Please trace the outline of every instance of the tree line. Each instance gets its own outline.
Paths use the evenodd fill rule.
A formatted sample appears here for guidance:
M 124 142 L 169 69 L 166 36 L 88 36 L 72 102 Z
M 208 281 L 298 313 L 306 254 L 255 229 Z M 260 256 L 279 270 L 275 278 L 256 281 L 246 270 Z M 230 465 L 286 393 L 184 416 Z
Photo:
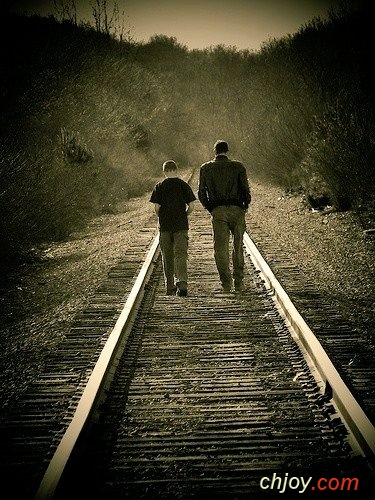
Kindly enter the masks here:
M 51 17 L 9 15 L 5 21 L 10 29 L 1 33 L 0 196 L 1 260 L 4 266 L 40 243 L 64 238 L 98 214 L 119 210 L 123 201 L 149 191 L 160 176 L 161 163 L 171 157 L 183 168 L 197 167 L 211 155 L 215 139 L 224 138 L 231 146 L 231 154 L 247 166 L 250 179 L 275 184 L 290 192 L 303 192 L 313 207 L 333 205 L 339 210 L 357 210 L 374 200 L 374 77 L 372 73 L 374 46 L 370 13 L 367 2 L 360 2 L 356 7 L 344 5 L 326 20 L 314 19 L 292 35 L 267 41 L 258 52 L 219 45 L 202 50 L 190 50 L 174 37 L 155 35 L 146 43 L 139 43 L 103 28 L 119 17 L 103 18 L 103 11 L 97 11 L 96 26 L 78 25 L 71 10 L 58 18 Z

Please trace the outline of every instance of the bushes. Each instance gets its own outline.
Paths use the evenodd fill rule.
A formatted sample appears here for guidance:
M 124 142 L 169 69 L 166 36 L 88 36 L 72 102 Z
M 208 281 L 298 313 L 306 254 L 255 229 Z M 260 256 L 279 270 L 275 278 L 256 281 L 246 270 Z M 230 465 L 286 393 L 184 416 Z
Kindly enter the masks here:
M 318 178 L 324 179 L 325 193 L 333 205 L 340 210 L 346 210 L 350 208 L 355 208 L 373 199 L 375 195 L 375 156 L 374 123 L 368 108 L 358 105 L 351 107 L 354 103 L 347 100 L 341 103 L 316 120 L 315 127 L 310 139 L 303 165 L 305 171 L 308 190 L 311 186 L 311 180 Z
M 270 42 L 257 54 L 220 46 L 202 51 L 189 51 L 172 37 L 156 36 L 147 44 L 120 43 L 91 29 L 39 18 L 21 18 L 14 20 L 28 36 L 28 45 L 12 38 L 13 45 L 0 57 L 3 113 L 0 117 L 1 143 L 0 178 L 2 182 L 0 205 L 3 255 L 11 255 L 39 242 L 65 237 L 96 214 L 116 211 L 117 203 L 151 190 L 156 180 L 160 179 L 162 161 L 174 158 L 182 168 L 198 166 L 213 154 L 213 142 L 220 137 L 228 140 L 232 155 L 243 161 L 249 168 L 250 181 L 257 177 L 290 190 L 304 189 L 312 204 L 331 203 L 342 209 L 359 205 L 374 196 L 374 98 L 370 70 L 372 48 L 364 14 L 349 15 L 345 12 L 325 23 L 315 21 L 295 35 Z
M 0 208 L 2 215 L 0 226 L 2 261 L 7 261 L 28 250 L 31 246 L 45 241 L 56 240 L 66 237 L 72 230 L 83 226 L 87 219 L 97 211 L 98 201 L 98 196 L 91 196 L 92 190 L 88 190 L 88 178 L 93 176 L 93 170 L 80 170 L 65 160 L 57 147 L 53 148 L 44 146 L 35 155 L 26 149 L 16 154 L 12 151 L 1 150 L 2 161 L 1 170 L 2 190 L 0 200 Z
M 251 172 L 263 180 L 268 180 L 290 190 L 304 190 L 314 206 L 324 203 L 332 203 L 341 211 L 371 202 L 374 198 L 374 108 L 373 77 L 370 73 L 372 55 L 375 47 L 369 23 L 369 15 L 365 6 L 350 10 L 341 10 L 325 22 L 315 20 L 303 28 L 295 35 L 272 41 L 265 45 L 258 57 L 248 64 L 250 77 L 246 83 L 249 88 L 249 97 L 244 99 L 242 113 L 248 121 L 241 126 L 245 132 L 243 143 Z
M 18 258 L 32 247 L 41 243 L 65 238 L 73 231 L 83 228 L 89 219 L 104 212 L 116 212 L 118 203 L 132 196 L 136 196 L 143 193 L 145 188 L 151 189 L 154 179 L 141 169 L 137 172 L 115 167 L 81 143 L 77 133 L 62 130 L 60 135 L 55 138 L 55 142 L 39 144 L 36 152 L 24 149 L 15 154 L 14 145 L 8 149 L 2 144 L 0 169 L 1 177 L 0 209 L 2 216 L 0 220 L 1 248 L 0 258 L 3 265 L 8 265 L 12 259 Z M 136 160 L 135 154 L 132 159 L 132 166 Z
M 6 264 L 38 243 L 65 238 L 73 231 L 83 227 L 90 218 L 104 212 L 114 212 L 118 203 L 151 187 L 154 169 L 147 152 L 150 146 L 150 125 L 161 100 L 157 81 L 137 64 L 128 61 L 112 40 L 99 34 L 94 35 L 89 30 L 58 24 L 52 19 L 41 22 L 39 18 L 20 19 L 29 37 L 28 44 L 23 45 L 18 41 L 15 60 L 3 58 L 2 87 L 8 98 L 4 107 L 8 113 L 1 114 L 0 171 L 1 184 L 0 200 L 1 260 Z M 47 44 L 41 43 L 45 36 L 49 37 Z M 23 78 L 19 84 L 20 71 Z

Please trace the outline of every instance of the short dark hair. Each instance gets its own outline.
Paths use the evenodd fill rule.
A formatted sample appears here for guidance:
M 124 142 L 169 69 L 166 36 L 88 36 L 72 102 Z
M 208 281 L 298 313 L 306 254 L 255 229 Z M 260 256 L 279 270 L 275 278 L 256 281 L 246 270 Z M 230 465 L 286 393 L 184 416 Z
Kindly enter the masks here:
M 228 146 L 227 142 L 222 140 L 219 140 L 215 142 L 214 147 L 216 154 L 219 154 L 228 152 Z
M 163 163 L 163 170 L 164 172 L 168 172 L 177 170 L 177 164 L 172 160 L 168 160 Z

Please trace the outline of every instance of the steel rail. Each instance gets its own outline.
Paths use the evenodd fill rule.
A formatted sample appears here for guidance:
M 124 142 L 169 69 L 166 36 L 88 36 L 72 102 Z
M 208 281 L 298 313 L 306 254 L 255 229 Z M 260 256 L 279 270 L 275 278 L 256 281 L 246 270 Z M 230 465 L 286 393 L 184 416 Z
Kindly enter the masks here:
M 159 234 L 157 233 L 130 293 L 101 353 L 79 401 L 71 422 L 63 436 L 48 466 L 35 496 L 35 500 L 47 500 L 53 498 L 54 493 L 76 444 L 83 431 L 103 397 L 103 390 L 108 387 L 124 348 L 144 293 L 144 288 L 148 281 L 160 252 L 159 241 Z M 278 307 L 279 311 L 287 321 L 300 347 L 306 352 L 324 385 L 323 392 L 330 394 L 333 403 L 354 440 L 352 447 L 366 458 L 375 456 L 375 430 L 365 413 L 343 381 L 318 340 L 301 316 L 276 278 L 249 235 L 244 233 L 244 247 L 253 264 L 260 274 Z
M 36 493 L 35 500 L 47 500 L 52 498 L 74 448 L 85 427 L 99 403 L 103 401 L 104 389 L 108 387 L 113 376 L 125 343 L 129 335 L 143 295 L 144 288 L 150 276 L 157 258 L 160 253 L 159 240 L 159 232 L 154 239 L 133 287 L 110 335 L 104 346 L 86 385 L 72 419 L 59 444 L 48 466 Z M 186 181 L 190 183 L 196 170 L 192 170 Z
M 375 456 L 375 428 L 347 386 L 344 382 L 317 338 L 302 317 L 264 259 L 249 235 L 245 232 L 244 239 L 244 246 L 254 265 L 260 274 L 271 294 L 273 299 L 292 330 L 295 338 L 299 345 L 309 358 L 320 377 L 319 382 L 323 382 L 324 386 L 323 392 L 329 395 L 333 404 L 354 441 L 351 445 L 355 451 L 370 461 L 372 467 Z
M 151 245 L 147 255 L 125 304 L 104 346 L 86 385 L 72 419 L 57 448 L 46 470 L 35 497 L 36 500 L 46 500 L 52 498 L 74 448 L 85 427 L 99 403 L 103 401 L 103 389 L 108 386 L 113 375 L 132 327 L 138 309 L 144 293 L 144 288 L 148 281 L 160 252 L 158 232 Z

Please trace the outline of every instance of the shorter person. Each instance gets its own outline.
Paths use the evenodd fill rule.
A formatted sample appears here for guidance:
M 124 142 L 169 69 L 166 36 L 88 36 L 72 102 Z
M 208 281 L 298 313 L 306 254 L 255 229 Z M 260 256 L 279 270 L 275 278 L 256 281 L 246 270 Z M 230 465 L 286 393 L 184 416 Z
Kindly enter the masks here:
M 193 210 L 196 197 L 188 183 L 178 177 L 177 166 L 173 160 L 169 160 L 163 163 L 164 180 L 156 184 L 153 190 L 149 201 L 154 203 L 155 212 L 158 216 L 159 228 L 159 240 L 162 256 L 163 268 L 166 291 L 167 295 L 187 296 L 187 290 L 188 276 L 187 269 L 188 247 L 188 233 L 189 227 L 188 216 Z

